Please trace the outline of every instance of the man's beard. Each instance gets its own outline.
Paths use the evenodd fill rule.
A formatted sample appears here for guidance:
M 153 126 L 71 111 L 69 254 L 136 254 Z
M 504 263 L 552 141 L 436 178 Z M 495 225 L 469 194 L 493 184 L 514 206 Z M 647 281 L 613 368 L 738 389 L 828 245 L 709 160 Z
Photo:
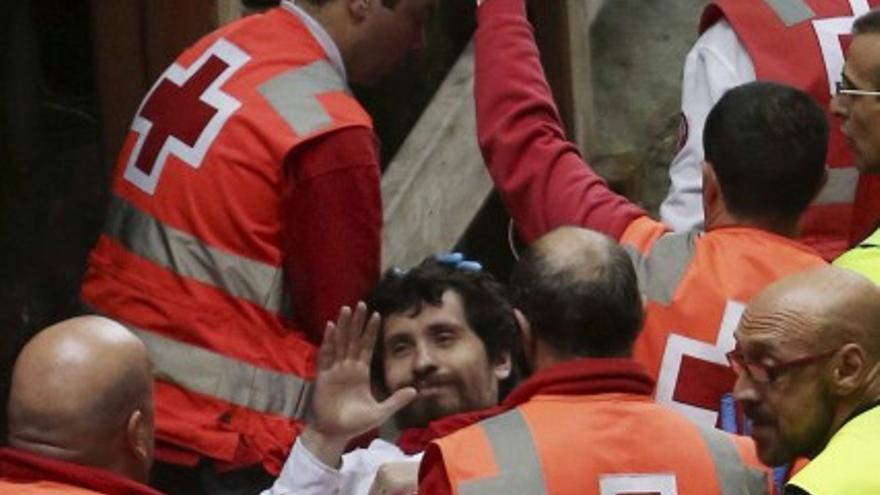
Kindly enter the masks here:
M 417 397 L 414 401 L 398 412 L 395 416 L 395 421 L 399 429 L 416 428 L 422 428 L 427 427 L 430 422 L 451 415 L 464 412 L 464 407 L 460 395 L 458 395 L 459 399 L 453 404 L 444 396 L 439 396 Z

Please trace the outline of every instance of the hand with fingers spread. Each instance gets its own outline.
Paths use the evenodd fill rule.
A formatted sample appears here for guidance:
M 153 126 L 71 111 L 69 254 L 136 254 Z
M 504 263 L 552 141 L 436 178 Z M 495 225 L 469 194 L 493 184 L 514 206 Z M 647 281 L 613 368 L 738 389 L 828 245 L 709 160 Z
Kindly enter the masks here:
M 338 467 L 346 445 L 353 438 L 379 426 L 414 399 L 417 393 L 413 387 L 405 387 L 396 391 L 384 401 L 378 402 L 371 393 L 370 364 L 374 347 L 379 333 L 380 317 L 376 312 L 368 317 L 366 305 L 360 302 L 353 311 L 347 307 L 343 307 L 336 323 L 328 323 L 318 357 L 318 370 L 306 428 L 301 437 L 304 446 L 321 461 L 330 467 Z

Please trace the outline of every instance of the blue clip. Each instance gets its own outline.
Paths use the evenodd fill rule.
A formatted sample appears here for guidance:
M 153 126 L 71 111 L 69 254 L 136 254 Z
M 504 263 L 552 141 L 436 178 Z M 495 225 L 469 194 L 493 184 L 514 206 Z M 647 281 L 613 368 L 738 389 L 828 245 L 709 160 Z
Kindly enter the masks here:
M 444 253 L 435 255 L 435 259 L 441 263 L 449 266 L 455 269 L 471 273 L 476 273 L 481 272 L 483 268 L 481 264 L 478 262 L 470 260 L 466 260 L 463 254 L 459 252 L 451 252 L 449 253 Z

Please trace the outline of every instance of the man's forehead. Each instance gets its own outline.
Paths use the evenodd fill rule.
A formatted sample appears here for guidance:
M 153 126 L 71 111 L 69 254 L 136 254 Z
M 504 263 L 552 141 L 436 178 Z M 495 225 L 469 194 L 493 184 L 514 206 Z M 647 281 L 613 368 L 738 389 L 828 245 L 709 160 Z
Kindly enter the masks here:
M 740 347 L 747 348 L 752 352 L 764 351 L 769 352 L 788 347 L 794 344 L 808 340 L 815 334 L 813 326 L 817 323 L 806 313 L 791 307 L 763 305 L 749 306 L 743 314 L 737 328 L 734 333 L 734 337 Z
M 460 295 L 452 289 L 447 289 L 443 294 L 439 302 L 434 304 L 422 301 L 419 305 L 410 307 L 398 312 L 392 313 L 385 318 L 384 339 L 396 334 L 423 331 L 435 326 L 461 326 L 469 330 L 464 309 L 464 303 Z
M 844 66 L 843 73 L 844 77 L 859 87 L 875 87 L 872 83 L 875 78 L 875 74 L 880 67 L 880 34 L 873 33 L 855 35 L 849 48 Z

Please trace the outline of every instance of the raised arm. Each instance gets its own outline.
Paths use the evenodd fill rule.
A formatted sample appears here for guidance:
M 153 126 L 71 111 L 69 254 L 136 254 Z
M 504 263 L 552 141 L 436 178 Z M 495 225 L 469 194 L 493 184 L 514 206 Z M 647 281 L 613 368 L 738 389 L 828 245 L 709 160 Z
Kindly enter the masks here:
M 380 321 L 378 314 L 367 316 L 367 307 L 360 302 L 353 311 L 346 306 L 341 310 L 336 323 L 329 323 L 318 356 L 318 370 L 305 429 L 299 437 L 290 456 L 286 462 L 281 475 L 270 490 L 266 491 L 262 495 L 315 495 L 334 492 L 342 483 L 340 469 L 344 450 L 352 439 L 379 426 L 416 397 L 416 390 L 411 387 L 402 387 L 381 403 L 372 396 L 370 377 L 370 362 L 379 331 Z
M 477 13 L 475 93 L 477 112 L 478 138 L 489 171 L 521 233 L 530 241 L 560 225 L 579 225 L 599 230 L 617 239 L 633 220 L 645 214 L 640 208 L 610 190 L 604 180 L 588 167 L 575 145 L 567 139 L 541 66 L 531 26 L 527 20 L 524 0 L 484 0 Z

